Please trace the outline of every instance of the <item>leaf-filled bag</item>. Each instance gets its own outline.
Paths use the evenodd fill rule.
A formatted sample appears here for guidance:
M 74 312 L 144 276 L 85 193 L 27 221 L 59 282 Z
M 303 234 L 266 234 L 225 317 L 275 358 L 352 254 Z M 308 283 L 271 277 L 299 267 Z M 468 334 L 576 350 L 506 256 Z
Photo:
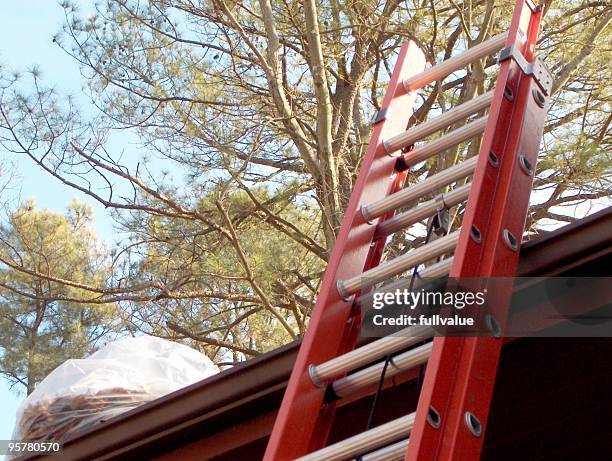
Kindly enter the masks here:
M 184 345 L 154 337 L 144 336 L 112 342 L 85 359 L 72 359 L 65 362 L 49 374 L 24 401 L 18 410 L 14 439 L 33 441 L 62 441 L 75 432 L 93 427 L 117 415 L 203 379 L 220 371 L 204 354 Z

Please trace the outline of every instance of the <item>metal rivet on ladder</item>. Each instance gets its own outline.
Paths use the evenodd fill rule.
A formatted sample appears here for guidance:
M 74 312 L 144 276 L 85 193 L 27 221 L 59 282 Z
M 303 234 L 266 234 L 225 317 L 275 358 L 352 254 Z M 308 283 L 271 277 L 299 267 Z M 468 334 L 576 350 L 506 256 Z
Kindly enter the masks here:
M 504 89 L 504 95 L 508 101 L 513 101 L 514 95 L 513 90 L 507 86 L 505 86 Z
M 472 238 L 476 243 L 480 243 L 481 241 L 482 236 L 480 231 L 478 227 L 476 225 L 472 225 L 471 228 L 470 235 Z
M 469 411 L 465 412 L 465 422 L 467 426 L 470 431 L 475 437 L 479 437 L 482 433 L 482 425 L 479 420 L 474 414 Z
M 546 100 L 544 96 L 540 90 L 538 89 L 532 89 L 532 94 L 538 106 L 542 108 L 544 107 Z
M 352 302 L 355 297 L 354 293 L 353 295 L 348 295 L 344 287 L 343 281 L 339 280 L 336 283 L 337 290 L 340 296 L 343 300 L 347 302 Z
M 500 338 L 502 333 L 501 328 L 501 327 L 498 322 L 492 314 L 487 314 L 485 317 L 485 323 L 487 327 L 492 334 L 495 338 Z
M 373 220 L 368 211 L 367 206 L 363 205 L 360 208 L 360 212 L 364 220 L 367 224 L 373 224 Z
M 393 157 L 397 157 L 401 155 L 401 151 L 399 152 L 393 149 L 392 145 L 387 140 L 382 142 L 384 150 L 388 156 Z
M 494 167 L 498 167 L 499 165 L 499 159 L 495 153 L 496 152 L 490 151 L 488 157 L 489 164 Z
M 531 163 L 525 156 L 521 154 L 518 158 L 519 164 L 520 167 L 523 172 L 529 176 L 531 176 L 533 172 L 533 167 Z
M 518 247 L 518 243 L 517 239 L 508 229 L 504 229 L 502 234 L 504 242 L 512 251 L 517 251 Z
M 308 368 L 308 372 L 311 380 L 314 385 L 319 388 L 324 388 L 324 385 L 318 378 L 317 372 L 316 365 L 312 364 L 310 364 Z
M 435 429 L 439 429 L 441 425 L 441 419 L 440 415 L 436 409 L 430 406 L 428 412 L 427 418 L 427 422 Z

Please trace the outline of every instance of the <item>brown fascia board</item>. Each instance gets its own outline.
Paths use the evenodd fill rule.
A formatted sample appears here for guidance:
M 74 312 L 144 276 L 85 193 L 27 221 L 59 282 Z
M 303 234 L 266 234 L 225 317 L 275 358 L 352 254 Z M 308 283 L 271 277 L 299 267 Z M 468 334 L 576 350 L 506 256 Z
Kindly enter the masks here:
M 522 244 L 521 255 L 517 272 L 517 276 L 552 276 L 569 269 L 577 264 L 582 264 L 603 254 L 610 251 L 612 244 L 612 206 L 556 230 L 543 236 Z
M 251 414 L 262 414 L 275 408 L 270 406 L 271 400 L 277 401 L 284 389 L 300 345 L 298 340 L 236 366 L 188 387 L 148 403 L 105 422 L 95 428 L 78 434 L 65 442 L 62 460 L 83 460 L 125 458 L 134 454 L 147 452 L 147 445 L 168 448 L 195 440 L 183 434 L 196 432 L 203 437 L 222 430 L 224 425 L 235 423 Z M 517 276 L 538 276 L 551 275 L 585 262 L 612 249 L 612 208 L 608 208 L 597 213 L 558 229 L 546 235 L 523 244 Z M 28 459 L 40 459 L 44 457 L 38 456 Z

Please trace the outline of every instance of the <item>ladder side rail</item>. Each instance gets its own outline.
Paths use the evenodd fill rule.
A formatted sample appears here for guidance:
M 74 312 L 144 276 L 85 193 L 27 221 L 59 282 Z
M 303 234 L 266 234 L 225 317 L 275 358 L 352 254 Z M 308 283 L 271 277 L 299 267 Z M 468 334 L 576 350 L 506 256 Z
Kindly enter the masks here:
M 546 110 L 537 103 L 533 92 L 539 88 L 534 78 L 524 73 L 514 59 L 501 62 L 497 86 L 489 114 L 489 124 L 485 132 L 450 276 L 455 277 L 467 277 L 514 276 L 518 260 L 520 242 L 525 222 L 534 173 L 527 175 L 519 166 L 519 156 L 524 155 L 530 163 L 534 172 L 546 114 Z M 405 459 L 412 461 L 479 459 L 503 340 L 491 337 L 435 337 L 417 409 L 415 425 Z M 518 0 L 505 47 L 515 44 L 527 61 L 532 62 L 542 10 L 534 7 L 530 1 Z M 492 296 L 489 292 L 488 299 L 499 308 L 494 314 L 502 326 L 511 294 L 511 285 Z M 426 422 L 430 407 L 440 414 L 441 423 L 438 429 Z M 503 229 L 507 229 L 516 237 L 516 248 L 512 249 L 503 241 Z M 473 224 L 482 234 L 479 244 L 470 235 Z M 500 160 L 498 166 L 491 165 L 487 159 L 492 150 Z M 513 100 L 509 101 L 504 95 L 505 85 L 513 91 Z
M 324 275 L 319 296 L 317 300 L 272 431 L 264 457 L 264 461 L 286 461 L 293 460 L 321 446 L 325 438 L 320 436 L 313 441 L 318 432 L 326 435 L 330 428 L 321 427 L 320 418 L 324 418 L 328 427 L 331 421 L 329 414 L 333 412 L 333 403 L 321 412 L 325 391 L 313 384 L 308 373 L 308 365 L 322 363 L 346 351 L 349 345 L 346 334 L 355 337 L 355 333 L 350 333 L 347 323 L 351 318 L 351 303 L 340 298 L 335 285 L 336 280 L 353 277 L 360 273 L 366 265 L 375 228 L 364 220 L 359 212 L 360 206 L 384 198 L 390 191 L 396 160 L 386 155 L 381 147 L 383 140 L 404 131 L 416 98 L 416 93 L 406 93 L 401 82 L 423 70 L 425 63 L 423 52 L 411 42 L 402 46 L 382 105 L 383 111 L 377 118 L 382 119 L 375 124 L 370 142 L 335 244 Z M 337 333 L 342 331 L 346 332 L 344 336 Z
M 328 402 L 322 406 L 316 425 L 317 430 L 313 435 L 310 446 L 316 449 L 325 446 L 332 427 L 336 409 L 336 401 Z M 339 335 L 342 339 L 338 352 L 343 355 L 348 352 L 354 351 L 358 341 L 359 337 L 361 321 L 361 312 L 356 307 L 354 301 L 349 300 L 351 303 L 351 312 L 347 321 L 346 328 L 343 335 Z M 365 271 L 378 266 L 383 255 L 386 242 L 384 239 L 379 239 L 371 244 L 366 259 L 364 270 Z M 408 170 L 395 172 L 387 197 L 394 194 L 403 189 L 404 184 L 407 177 Z M 383 220 L 393 217 L 396 211 L 391 211 L 383 216 Z M 312 366 L 315 364 L 311 363 L 308 367 L 308 373 L 313 383 Z M 321 386 L 321 383 L 315 383 Z

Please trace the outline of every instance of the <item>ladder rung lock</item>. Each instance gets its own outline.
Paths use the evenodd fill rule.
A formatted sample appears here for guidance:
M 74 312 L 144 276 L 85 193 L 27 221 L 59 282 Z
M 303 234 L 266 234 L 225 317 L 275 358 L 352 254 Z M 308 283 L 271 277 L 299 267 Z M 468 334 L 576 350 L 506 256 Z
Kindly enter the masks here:
M 332 379 L 354 370 L 373 361 L 412 345 L 424 339 L 433 337 L 433 331 L 428 326 L 416 326 L 404 329 L 397 333 L 396 336 L 389 336 L 377 340 L 364 346 L 337 357 L 317 366 L 313 366 L 310 370 L 311 376 L 316 385 L 320 385 L 324 382 Z
M 386 153 L 390 155 L 403 148 L 409 146 L 422 139 L 459 121 L 463 120 L 467 117 L 486 108 L 490 105 L 493 95 L 493 90 L 484 94 L 454 108 L 431 120 L 422 124 L 416 126 L 383 142 Z
M 482 133 L 485 129 L 488 116 L 484 116 L 454 130 L 419 148 L 404 155 L 404 163 L 408 168 L 428 159 L 433 156 L 474 137 Z
M 509 32 L 503 32 L 457 55 L 439 63 L 420 73 L 403 81 L 403 86 L 407 92 L 413 91 L 437 80 L 439 80 L 462 68 L 476 60 L 501 50 L 505 43 Z
M 414 426 L 415 413 L 412 413 L 374 428 L 322 449 L 296 459 L 295 461 L 335 461 L 348 460 L 357 455 L 363 454 L 396 441 L 409 435 Z
M 388 446 L 382 448 L 363 456 L 359 459 L 362 461 L 403 461 L 408 447 L 409 440 L 406 439 Z
M 385 362 L 383 361 L 369 367 L 347 376 L 333 383 L 332 385 L 335 395 L 341 398 L 345 397 L 367 386 L 375 383 L 379 381 Z M 400 354 L 392 358 L 387 368 L 385 377 L 391 377 L 420 365 L 426 362 L 430 358 L 433 343 L 429 342 L 425 344 Z
M 398 289 L 402 290 L 409 287 L 413 284 L 412 290 L 415 290 L 423 286 L 424 281 L 436 279 L 444 277 L 448 275 L 450 271 L 454 257 L 450 257 L 442 261 L 436 263 L 418 272 L 418 277 L 412 284 L 412 277 L 404 278 L 385 285 L 374 291 L 374 293 L 379 292 L 393 292 Z M 372 301 L 373 293 L 369 292 L 357 298 L 354 303 L 356 308 L 369 305 L 367 303 Z M 403 330 L 393 335 L 403 335 Z
M 444 170 L 422 181 L 371 204 L 361 208 L 361 213 L 366 221 L 370 221 L 391 211 L 415 202 L 424 196 L 440 188 L 472 174 L 475 168 L 477 161 L 477 157 L 471 157 L 471 158 Z
M 445 209 L 451 208 L 467 200 L 472 183 L 468 183 L 452 190 L 448 193 L 440 194 L 432 200 L 423 203 L 417 207 L 406 212 L 398 214 L 391 218 L 379 224 L 376 230 L 376 238 L 380 238 L 409 227 L 419 222 L 436 214 L 436 212 Z
M 419 265 L 431 259 L 442 255 L 454 249 L 459 235 L 459 230 L 449 235 L 440 238 L 431 243 L 422 246 L 385 263 L 375 267 L 355 277 L 342 281 L 337 281 L 337 288 L 340 295 L 343 299 L 348 299 L 352 295 L 359 291 L 373 286 L 387 279 Z

